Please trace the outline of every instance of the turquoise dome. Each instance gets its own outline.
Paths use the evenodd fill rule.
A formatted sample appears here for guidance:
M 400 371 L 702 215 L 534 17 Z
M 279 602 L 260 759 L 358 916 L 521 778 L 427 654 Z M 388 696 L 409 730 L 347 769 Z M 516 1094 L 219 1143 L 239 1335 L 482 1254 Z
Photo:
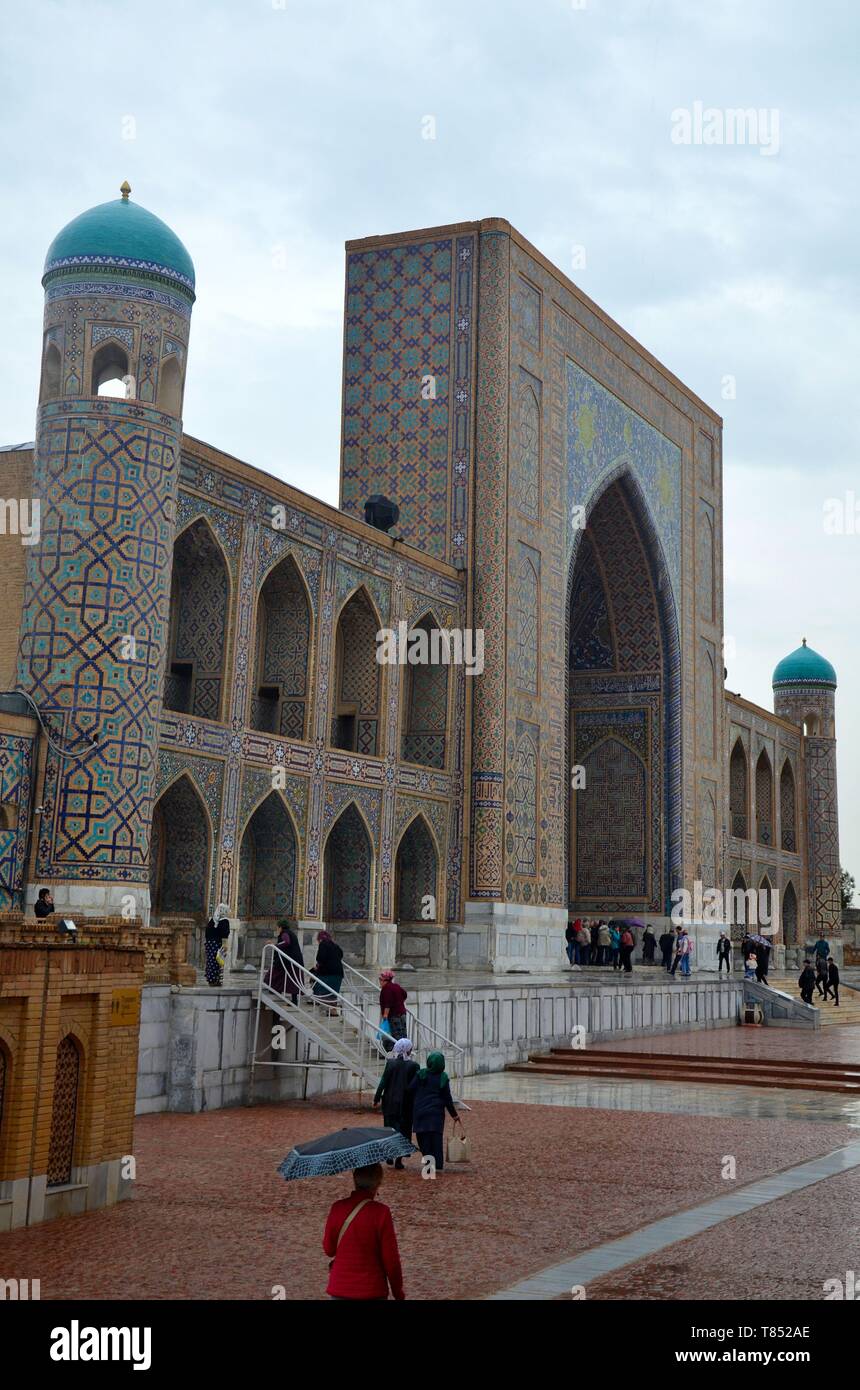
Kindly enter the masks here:
M 171 229 L 159 218 L 131 200 L 125 195 L 121 198 L 93 207 L 70 222 L 56 235 L 47 252 L 42 283 L 55 273 L 85 267 L 113 271 L 122 270 L 139 271 L 180 284 L 193 295 L 195 276 L 193 264 L 187 249 Z
M 772 683 L 775 688 L 790 685 L 815 685 L 835 689 L 837 685 L 836 672 L 831 663 L 807 645 L 804 638 L 802 645 L 779 662 L 773 673 Z

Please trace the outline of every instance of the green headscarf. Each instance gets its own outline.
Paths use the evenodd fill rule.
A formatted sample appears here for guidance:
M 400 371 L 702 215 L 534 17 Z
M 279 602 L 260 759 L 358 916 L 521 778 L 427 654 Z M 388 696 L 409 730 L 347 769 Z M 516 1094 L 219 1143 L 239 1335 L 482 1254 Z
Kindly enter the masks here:
M 419 1078 L 423 1081 L 427 1079 L 428 1074 L 433 1075 L 439 1075 L 440 1087 L 448 1085 L 449 1079 L 444 1070 L 445 1064 L 444 1055 L 439 1052 L 430 1052 L 427 1057 L 426 1067 L 419 1069 Z

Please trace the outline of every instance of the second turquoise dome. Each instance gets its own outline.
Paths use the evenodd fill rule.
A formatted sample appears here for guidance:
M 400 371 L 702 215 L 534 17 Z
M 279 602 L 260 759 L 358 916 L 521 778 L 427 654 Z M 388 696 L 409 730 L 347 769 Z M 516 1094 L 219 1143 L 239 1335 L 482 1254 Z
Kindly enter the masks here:
M 53 272 L 88 266 L 94 268 L 141 270 L 178 282 L 193 293 L 195 282 L 194 266 L 187 250 L 175 233 L 159 218 L 128 198 L 124 197 L 91 208 L 68 223 L 55 237 L 48 250 L 45 263 L 43 281 Z
M 774 671 L 772 681 L 774 687 L 797 684 L 816 685 L 835 689 L 837 685 L 836 671 L 828 660 L 808 646 L 804 638 L 802 645 L 779 662 Z

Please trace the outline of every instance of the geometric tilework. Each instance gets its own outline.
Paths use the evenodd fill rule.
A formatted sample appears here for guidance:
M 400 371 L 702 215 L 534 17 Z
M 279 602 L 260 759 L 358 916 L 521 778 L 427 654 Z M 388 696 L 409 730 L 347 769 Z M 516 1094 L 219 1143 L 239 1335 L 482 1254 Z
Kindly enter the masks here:
M 607 598 L 590 536 L 584 535 L 580 544 L 573 576 L 570 606 L 570 667 L 572 671 L 601 669 L 614 670 L 616 665 Z
M 537 782 L 538 748 L 540 733 L 538 727 L 517 721 L 517 737 L 513 760 L 513 773 L 511 793 L 512 809 L 508 814 L 508 820 L 512 827 L 514 872 L 523 876 L 534 876 L 537 869 Z
M 72 1178 L 80 1081 L 81 1056 L 74 1038 L 68 1033 L 57 1046 L 53 1089 L 51 1125 L 47 1163 L 47 1187 L 59 1186 L 70 1182 Z
M 0 736 L 0 805 L 4 813 L 0 823 L 0 910 L 11 910 L 16 904 L 15 895 L 22 892 L 24 885 L 25 860 L 31 800 L 34 741 L 30 737 L 2 732 Z
M 774 844 L 773 823 L 773 776 L 771 764 L 766 751 L 762 749 L 756 764 L 755 779 L 756 826 L 756 837 L 759 842 L 768 845 Z
M 539 511 L 540 485 L 540 384 L 521 369 L 519 377 L 518 408 L 518 437 L 515 441 L 515 449 L 511 472 L 512 494 L 513 504 L 524 517 L 537 521 Z
M 145 882 L 154 775 L 155 734 L 167 622 L 171 520 L 178 452 L 176 430 L 165 416 L 129 402 L 51 402 L 40 406 L 35 465 L 35 492 L 42 500 L 41 544 L 28 548 L 18 679 L 49 717 L 60 742 L 85 756 L 48 759 L 38 862 L 39 877 L 71 876 Z M 135 638 L 133 657 L 123 657 L 122 637 Z
M 514 562 L 514 580 L 512 600 L 515 616 L 514 676 L 518 688 L 527 693 L 536 694 L 538 682 L 538 643 L 539 621 L 540 554 L 519 542 Z
M 469 423 L 472 327 L 470 304 L 474 240 L 447 240 L 353 250 L 348 255 L 346 300 L 341 507 L 362 516 L 365 498 L 376 492 L 393 497 L 400 507 L 399 529 L 404 538 L 440 559 L 464 544 L 449 545 L 448 507 L 450 466 L 453 453 L 460 487 L 469 464 Z

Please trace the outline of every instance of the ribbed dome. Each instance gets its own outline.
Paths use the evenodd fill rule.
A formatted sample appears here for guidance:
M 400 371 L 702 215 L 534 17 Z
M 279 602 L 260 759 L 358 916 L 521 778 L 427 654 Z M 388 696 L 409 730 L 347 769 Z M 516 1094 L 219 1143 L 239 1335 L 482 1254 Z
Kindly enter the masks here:
M 774 671 L 772 682 L 774 688 L 797 684 L 823 686 L 835 689 L 837 685 L 836 672 L 831 663 L 807 645 L 804 638 L 802 645 L 780 661 Z
M 127 197 L 123 197 L 92 208 L 72 220 L 55 237 L 47 253 L 42 284 L 54 272 L 77 267 L 140 270 L 159 275 L 179 283 L 192 292 L 195 284 L 195 274 L 191 257 L 182 242 L 163 221 Z

